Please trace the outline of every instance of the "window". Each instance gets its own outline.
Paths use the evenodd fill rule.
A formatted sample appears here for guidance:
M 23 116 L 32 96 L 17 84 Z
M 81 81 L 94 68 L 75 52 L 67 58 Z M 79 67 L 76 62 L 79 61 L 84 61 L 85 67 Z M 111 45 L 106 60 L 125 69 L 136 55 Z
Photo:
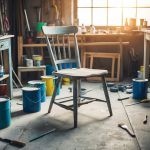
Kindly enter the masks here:
M 140 23 L 140 19 L 146 19 L 144 20 L 148 21 L 148 25 L 150 25 L 150 0 L 76 0 L 78 1 L 77 6 L 77 12 L 79 21 L 79 25 L 83 24 L 88 26 L 92 24 L 98 26 L 123 26 L 126 18 L 134 18 L 138 21 L 136 21 L 136 25 L 139 25 Z

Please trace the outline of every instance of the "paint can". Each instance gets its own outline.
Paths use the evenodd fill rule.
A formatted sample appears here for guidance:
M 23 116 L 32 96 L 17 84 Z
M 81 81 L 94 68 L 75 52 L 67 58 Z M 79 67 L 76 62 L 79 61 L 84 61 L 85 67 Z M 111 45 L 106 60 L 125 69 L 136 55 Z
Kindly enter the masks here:
M 133 79 L 133 99 L 142 100 L 142 99 L 146 99 L 147 97 L 148 83 L 148 79 Z
M 32 58 L 33 56 L 34 66 L 41 66 L 42 62 L 41 64 L 42 60 L 42 56 L 38 55 L 33 55 Z
M 52 96 L 54 89 L 54 81 L 53 76 L 41 76 L 42 80 L 42 81 L 46 82 L 46 96 Z
M 46 75 L 52 75 L 52 74 L 54 70 L 53 66 L 49 64 L 50 65 L 46 65 Z
M 29 67 L 33 67 L 33 60 L 31 59 L 26 59 L 26 66 Z
M 41 95 L 41 102 L 45 102 L 46 100 L 46 83 L 42 81 L 38 80 L 32 80 L 34 81 L 29 81 L 28 84 L 32 87 L 36 87 L 40 89 Z
M 10 100 L 6 98 L 0 98 L 0 129 L 6 128 L 6 127 L 10 126 L 11 122 L 11 117 L 10 104 Z
M 38 22 L 36 26 L 36 31 L 38 32 L 42 32 L 42 26 L 46 26 L 48 24 L 45 22 Z
M 0 84 L 0 96 L 6 96 L 7 94 L 7 84 Z
M 71 83 L 70 78 L 64 77 L 62 80 L 63 85 L 70 85 L 70 81 Z
M 41 109 L 41 93 L 39 88 L 33 87 L 24 87 L 23 89 L 22 87 L 23 102 L 23 111 L 26 112 L 32 113 L 35 112 L 39 112 Z

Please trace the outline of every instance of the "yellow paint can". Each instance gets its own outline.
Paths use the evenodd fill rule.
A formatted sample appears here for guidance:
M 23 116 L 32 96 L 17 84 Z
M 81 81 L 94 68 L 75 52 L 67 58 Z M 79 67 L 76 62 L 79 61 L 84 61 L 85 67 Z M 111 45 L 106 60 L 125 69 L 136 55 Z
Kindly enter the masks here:
M 143 72 L 144 72 L 144 66 L 140 66 L 140 71 Z
M 62 79 L 63 83 L 62 81 L 63 85 L 70 85 L 70 78 L 65 77 L 63 78 Z
M 46 84 L 46 96 L 52 96 L 52 95 L 54 91 L 54 81 L 53 76 L 41 76 L 42 82 L 43 80 Z

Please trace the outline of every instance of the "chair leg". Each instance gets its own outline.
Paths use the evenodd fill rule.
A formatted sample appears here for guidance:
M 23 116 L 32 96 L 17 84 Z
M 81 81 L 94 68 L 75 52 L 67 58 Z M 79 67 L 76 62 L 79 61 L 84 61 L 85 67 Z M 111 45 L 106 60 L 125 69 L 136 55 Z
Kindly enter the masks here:
M 73 108 L 74 122 L 74 128 L 78 128 L 77 127 L 78 122 L 77 124 L 78 119 L 77 121 L 78 116 L 77 118 L 78 113 L 77 115 L 78 111 L 77 113 L 78 109 L 78 80 L 74 79 L 76 80 L 73 80 L 73 104 L 74 108 Z
M 81 80 L 77 80 L 77 92 L 78 96 L 77 94 L 78 99 L 78 103 L 82 102 L 81 101 L 80 96 L 81 98 Z
M 103 88 L 106 100 L 109 111 L 111 117 L 113 115 L 111 105 L 109 96 L 106 84 L 105 77 L 103 75 L 102 78 Z
M 60 83 L 62 79 L 62 77 L 58 77 L 54 91 L 51 99 L 48 111 L 48 113 L 50 113 L 54 102 L 55 100 L 56 94 Z

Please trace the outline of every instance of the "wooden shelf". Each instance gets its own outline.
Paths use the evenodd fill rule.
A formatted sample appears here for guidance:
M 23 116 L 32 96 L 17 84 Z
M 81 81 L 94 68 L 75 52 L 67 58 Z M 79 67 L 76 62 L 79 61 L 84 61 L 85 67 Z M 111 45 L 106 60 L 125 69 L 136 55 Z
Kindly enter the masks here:
M 2 76 L 4 77 L 0 77 L 0 81 L 2 81 L 8 78 L 9 76 L 10 75 L 6 74 L 4 75 Z

